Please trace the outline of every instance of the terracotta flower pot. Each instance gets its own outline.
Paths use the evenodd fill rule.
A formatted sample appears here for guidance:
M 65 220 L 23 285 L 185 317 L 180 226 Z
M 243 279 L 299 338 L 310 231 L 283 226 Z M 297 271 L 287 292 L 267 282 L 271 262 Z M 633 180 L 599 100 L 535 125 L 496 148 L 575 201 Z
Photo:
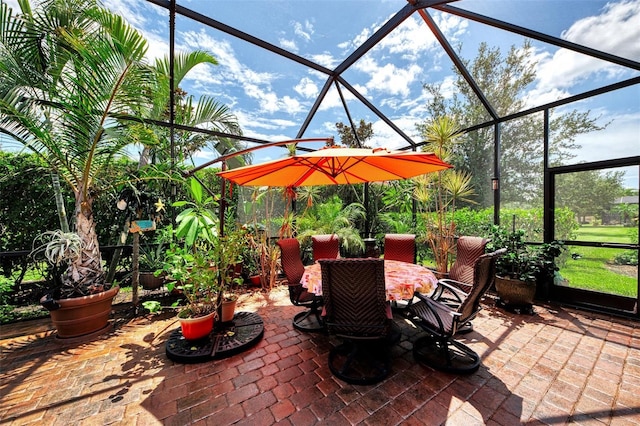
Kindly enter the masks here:
M 99 293 L 87 296 L 75 298 L 55 300 L 55 304 L 59 305 L 59 309 L 50 310 L 51 319 L 57 330 L 57 334 L 59 338 L 74 338 L 99 333 L 108 329 L 110 316 L 112 308 L 112 301 L 119 291 L 119 287 L 115 286 L 109 290 Z M 41 299 L 41 304 L 46 300 L 46 296 Z
M 164 278 L 161 276 L 158 277 L 154 275 L 154 272 L 139 272 L 139 282 L 142 287 L 147 290 L 152 290 L 160 288 L 164 283 Z
M 184 338 L 188 340 L 199 340 L 209 335 L 213 328 L 214 322 L 215 312 L 203 316 L 192 318 L 181 318 L 178 316 L 181 327 L 181 331 Z
M 231 300 L 226 300 L 222 302 L 221 311 L 221 322 L 228 322 L 233 320 L 234 316 L 237 299 Z

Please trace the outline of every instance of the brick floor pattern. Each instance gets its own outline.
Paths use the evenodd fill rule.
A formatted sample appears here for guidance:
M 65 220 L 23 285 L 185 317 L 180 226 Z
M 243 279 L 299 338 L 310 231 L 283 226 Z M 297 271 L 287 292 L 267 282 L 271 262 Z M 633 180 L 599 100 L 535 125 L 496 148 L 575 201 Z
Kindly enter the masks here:
M 338 341 L 330 336 L 300 332 L 292 327 L 291 318 L 301 309 L 291 305 L 285 288 L 277 288 L 269 294 L 255 293 L 242 298 L 239 309 L 258 312 L 265 321 L 265 336 L 253 349 L 226 359 L 191 365 L 174 363 L 165 357 L 165 341 L 177 325 L 169 315 L 134 317 L 128 309 L 114 315 L 114 330 L 90 342 L 60 345 L 47 322 L 2 326 L 0 345 L 0 424 L 101 425 L 113 424 L 132 425 L 317 425 L 504 425 L 640 425 L 640 323 L 553 306 L 536 306 L 536 315 L 515 315 L 496 308 L 490 297 L 474 323 L 474 331 L 459 338 L 482 355 L 482 365 L 476 374 L 462 376 L 440 373 L 413 361 L 412 343 L 422 332 L 404 323 L 402 340 L 393 350 L 393 373 L 381 383 L 370 386 L 352 386 L 333 377 L 327 366 L 328 351 Z

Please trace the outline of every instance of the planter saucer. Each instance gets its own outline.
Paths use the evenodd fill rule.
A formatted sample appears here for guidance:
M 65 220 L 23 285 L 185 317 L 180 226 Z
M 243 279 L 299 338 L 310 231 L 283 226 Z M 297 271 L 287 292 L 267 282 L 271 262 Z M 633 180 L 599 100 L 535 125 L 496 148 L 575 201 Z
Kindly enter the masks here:
M 210 335 L 197 341 L 187 341 L 182 335 L 180 327 L 173 331 L 166 343 L 166 354 L 169 359 L 182 363 L 197 363 L 210 361 L 216 359 L 225 358 L 244 351 L 250 348 L 263 338 L 264 324 L 262 319 L 256 312 L 236 312 L 232 321 L 226 323 L 216 322 L 215 328 Z

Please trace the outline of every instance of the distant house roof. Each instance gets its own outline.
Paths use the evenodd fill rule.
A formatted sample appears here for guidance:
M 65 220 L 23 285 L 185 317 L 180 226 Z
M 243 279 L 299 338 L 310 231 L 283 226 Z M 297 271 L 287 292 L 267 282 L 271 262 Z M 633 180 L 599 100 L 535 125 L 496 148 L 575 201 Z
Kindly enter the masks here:
M 626 196 L 618 198 L 614 200 L 614 204 L 639 204 L 639 197 L 638 195 L 632 196 L 634 195 L 630 196 Z

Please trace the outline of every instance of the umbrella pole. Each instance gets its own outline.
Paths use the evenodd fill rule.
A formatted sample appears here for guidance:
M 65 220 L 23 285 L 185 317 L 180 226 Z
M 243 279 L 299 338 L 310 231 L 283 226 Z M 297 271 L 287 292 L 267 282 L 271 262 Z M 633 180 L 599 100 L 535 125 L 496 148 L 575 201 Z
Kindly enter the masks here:
M 224 235 L 224 224 L 225 220 L 226 200 L 226 179 L 222 178 L 221 187 L 221 195 L 219 207 L 219 234 L 222 238 Z M 222 171 L 226 171 L 226 161 L 223 161 L 221 167 Z
M 364 228 L 365 233 L 364 234 L 365 238 L 370 238 L 370 232 L 371 232 L 370 228 L 369 195 L 369 184 L 367 181 L 364 185 L 364 195 L 365 217 L 365 230 Z

